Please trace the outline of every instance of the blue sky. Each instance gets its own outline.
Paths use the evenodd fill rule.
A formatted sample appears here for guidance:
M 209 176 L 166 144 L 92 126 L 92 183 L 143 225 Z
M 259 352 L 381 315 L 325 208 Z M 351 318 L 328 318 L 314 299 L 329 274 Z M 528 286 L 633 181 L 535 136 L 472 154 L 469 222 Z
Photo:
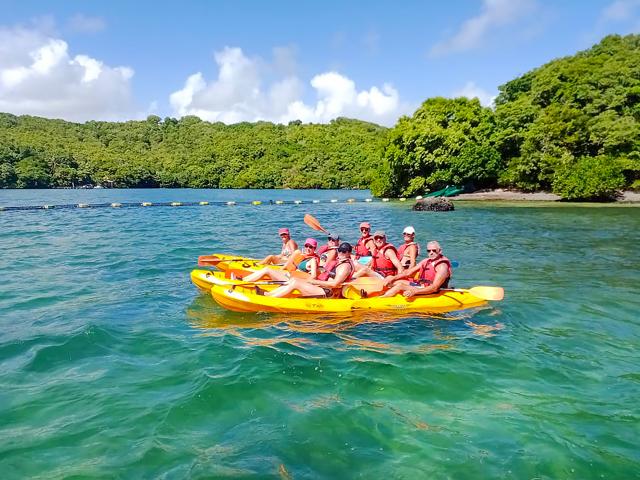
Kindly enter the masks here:
M 143 119 L 149 114 L 177 117 L 195 114 L 206 120 L 229 122 L 265 120 L 284 123 L 297 118 L 307 122 L 326 122 L 340 115 L 392 126 L 400 115 L 412 113 L 427 97 L 475 96 L 489 106 L 500 85 L 552 59 L 586 49 L 610 33 L 626 34 L 640 32 L 640 0 L 476 0 L 383 2 L 379 1 L 179 1 L 0 1 L 0 111 L 79 121 Z

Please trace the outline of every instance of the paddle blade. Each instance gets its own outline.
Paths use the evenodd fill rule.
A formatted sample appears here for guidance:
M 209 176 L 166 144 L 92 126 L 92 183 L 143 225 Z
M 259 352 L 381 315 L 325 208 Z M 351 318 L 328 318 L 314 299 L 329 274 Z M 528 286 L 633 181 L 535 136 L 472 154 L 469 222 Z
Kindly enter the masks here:
M 469 288 L 468 292 L 477 297 L 485 300 L 498 301 L 503 300 L 504 296 L 504 290 L 502 287 L 480 286 Z
M 198 266 L 215 266 L 220 263 L 222 259 L 214 255 L 202 255 L 198 257 Z
M 316 218 L 309 214 L 305 214 L 304 219 L 304 223 L 308 225 L 311 228 L 317 231 L 321 231 L 325 233 L 328 233 L 328 231 L 322 227 Z

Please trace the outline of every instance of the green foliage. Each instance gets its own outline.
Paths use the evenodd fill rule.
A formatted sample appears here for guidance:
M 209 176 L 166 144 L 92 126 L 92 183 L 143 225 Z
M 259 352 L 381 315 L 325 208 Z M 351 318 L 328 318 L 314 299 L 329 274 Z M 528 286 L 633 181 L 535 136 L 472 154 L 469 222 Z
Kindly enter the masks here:
M 120 187 L 267 188 L 367 188 L 375 177 L 388 129 L 366 122 L 340 118 L 327 125 L 314 125 L 292 122 L 287 126 L 264 122 L 229 125 L 205 122 L 194 116 L 185 117 L 179 120 L 151 115 L 146 120 L 117 123 L 92 121 L 82 124 L 25 116 L 0 114 L 0 187 L 64 187 L 88 184 L 101 184 Z
M 472 183 L 479 188 L 496 182 L 501 165 L 500 155 L 490 142 L 495 127 L 493 114 L 490 109 L 482 107 L 477 99 L 471 100 L 464 98 L 453 99 L 435 98 L 424 102 L 411 118 L 403 117 L 388 135 L 390 139 L 384 151 L 385 168 L 389 169 L 391 173 L 390 183 L 378 182 L 373 190 L 377 193 L 390 195 L 394 194 L 411 195 L 429 190 L 436 190 L 449 185 L 458 185 Z M 381 170 L 378 177 L 389 174 Z
M 608 200 L 614 198 L 619 190 L 624 186 L 625 181 L 620 164 L 610 158 L 604 157 L 583 157 L 574 162 L 567 162 L 560 165 L 556 170 L 553 182 L 553 192 L 559 195 L 566 200 Z

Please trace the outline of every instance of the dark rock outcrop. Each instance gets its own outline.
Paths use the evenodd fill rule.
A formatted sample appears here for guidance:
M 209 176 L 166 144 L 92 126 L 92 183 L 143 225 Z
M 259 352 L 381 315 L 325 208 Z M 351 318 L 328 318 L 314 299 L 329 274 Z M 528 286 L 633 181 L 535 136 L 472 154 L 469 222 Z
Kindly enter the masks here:
M 425 198 L 417 201 L 415 205 L 412 208 L 412 210 L 419 211 L 454 211 L 454 206 L 452 201 L 444 197 L 434 197 L 432 198 Z

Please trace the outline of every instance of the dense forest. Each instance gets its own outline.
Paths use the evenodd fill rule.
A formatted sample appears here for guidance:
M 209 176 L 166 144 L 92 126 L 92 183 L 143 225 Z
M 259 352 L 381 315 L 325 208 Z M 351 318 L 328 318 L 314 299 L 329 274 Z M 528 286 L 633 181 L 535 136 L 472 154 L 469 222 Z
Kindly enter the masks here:
M 610 199 L 622 188 L 640 189 L 640 35 L 610 36 L 586 51 L 545 64 L 499 87 L 494 109 L 481 106 L 478 100 L 434 98 L 426 100 L 411 117 L 401 117 L 392 129 L 361 121 L 339 118 L 326 125 L 295 122 L 283 125 L 264 122 L 229 125 L 205 122 L 196 117 L 170 118 L 148 117 L 146 121 L 76 123 L 0 113 L 0 187 L 34 188 L 79 186 L 89 184 L 124 187 L 299 188 L 371 188 L 375 195 L 416 195 L 454 184 L 473 189 L 501 186 L 529 191 L 550 190 L 569 200 Z

